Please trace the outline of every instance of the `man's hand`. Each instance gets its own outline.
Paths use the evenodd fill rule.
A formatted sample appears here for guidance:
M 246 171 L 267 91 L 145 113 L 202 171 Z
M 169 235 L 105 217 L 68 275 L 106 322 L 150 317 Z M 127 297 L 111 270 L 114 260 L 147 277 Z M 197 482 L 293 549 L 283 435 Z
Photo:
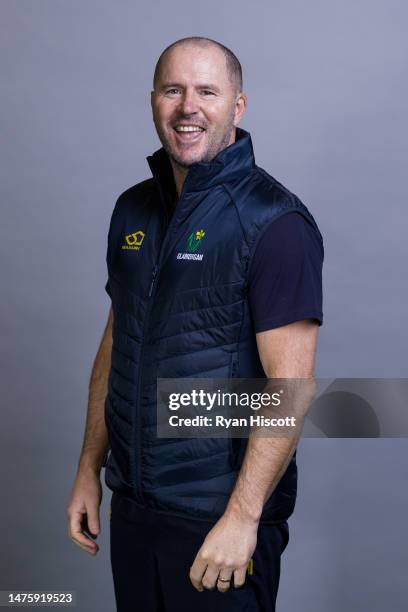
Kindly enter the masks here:
M 91 555 L 95 555 L 100 549 L 94 540 L 100 532 L 99 509 L 102 498 L 102 488 L 100 480 L 100 474 L 108 449 L 108 435 L 104 415 L 104 410 L 108 387 L 108 378 L 111 365 L 113 314 L 111 306 L 107 323 L 94 363 L 90 381 L 87 417 L 83 444 L 76 477 L 72 490 L 67 508 L 68 520 L 68 533 L 71 540 Z
M 67 509 L 68 521 L 68 531 L 70 539 L 88 553 L 95 556 L 100 547 L 90 538 L 96 538 L 100 532 L 99 508 L 102 500 L 102 488 L 99 475 L 91 468 L 79 470 L 72 490 Z
M 225 513 L 208 534 L 198 553 L 190 570 L 190 578 L 195 588 L 200 591 L 217 586 L 219 591 L 227 591 L 231 583 L 224 580 L 234 580 L 234 586 L 241 586 L 245 581 L 247 566 L 256 546 L 258 526 L 264 504 L 271 495 L 287 467 L 296 447 L 297 440 L 295 436 L 288 438 L 267 438 L 250 436 L 242 465 Z M 260 358 L 267 378 L 313 378 L 314 363 L 318 329 L 316 323 L 306 320 L 256 334 Z
M 233 581 L 235 588 L 244 585 L 248 564 L 256 547 L 257 537 L 258 521 L 243 517 L 236 513 L 227 509 L 225 513 L 207 535 L 198 553 L 190 570 L 190 579 L 194 587 L 198 590 L 218 588 L 220 592 L 228 591 Z

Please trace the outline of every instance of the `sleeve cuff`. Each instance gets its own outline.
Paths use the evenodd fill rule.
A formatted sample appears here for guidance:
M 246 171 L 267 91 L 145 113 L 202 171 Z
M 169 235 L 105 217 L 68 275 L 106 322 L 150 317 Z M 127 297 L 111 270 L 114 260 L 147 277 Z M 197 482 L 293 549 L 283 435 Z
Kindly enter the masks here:
M 255 326 L 255 332 L 257 333 L 284 326 L 302 320 L 312 319 L 316 321 L 320 327 L 323 323 L 323 315 L 322 311 L 314 310 L 304 310 L 300 311 L 296 311 L 284 313 L 278 317 L 273 317 L 257 322 Z

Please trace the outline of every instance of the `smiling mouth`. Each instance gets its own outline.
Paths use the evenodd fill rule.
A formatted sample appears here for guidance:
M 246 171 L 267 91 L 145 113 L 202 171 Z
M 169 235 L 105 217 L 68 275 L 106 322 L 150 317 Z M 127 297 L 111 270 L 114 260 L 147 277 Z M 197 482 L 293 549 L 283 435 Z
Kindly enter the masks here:
M 190 143 L 198 141 L 206 130 L 200 126 L 192 124 L 190 125 L 178 124 L 172 127 L 176 135 L 176 139 L 181 143 Z
M 201 132 L 206 130 L 201 126 L 197 124 L 190 124 L 184 123 L 186 124 L 177 124 L 173 126 L 173 129 L 179 133 L 182 132 L 186 133 L 187 132 L 194 132 L 198 131 Z

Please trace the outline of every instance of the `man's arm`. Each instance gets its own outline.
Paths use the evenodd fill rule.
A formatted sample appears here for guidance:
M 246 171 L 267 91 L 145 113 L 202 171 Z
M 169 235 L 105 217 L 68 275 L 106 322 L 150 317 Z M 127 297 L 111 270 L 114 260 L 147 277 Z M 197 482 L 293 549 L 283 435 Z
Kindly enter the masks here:
M 228 590 L 229 582 L 216 582 L 219 575 L 226 579 L 233 577 L 235 586 L 244 584 L 248 564 L 256 546 L 258 525 L 264 504 L 275 488 L 286 469 L 295 450 L 297 442 L 297 437 L 279 438 L 250 436 L 245 455 L 234 489 L 224 514 L 207 536 L 195 559 L 190 571 L 190 580 L 199 591 L 217 586 L 218 590 Z M 256 334 L 259 355 L 267 378 L 312 378 L 314 373 L 318 326 L 315 322 L 304 320 Z
M 228 507 L 232 511 L 259 522 L 263 506 L 272 493 L 289 464 L 299 439 L 294 436 L 287 438 L 274 438 L 250 436 L 244 460 L 233 492 Z M 315 358 L 318 330 L 318 325 L 311 321 L 302 321 L 256 334 L 259 354 L 267 378 L 305 379 L 314 377 Z
M 84 534 L 84 530 L 96 538 L 100 531 L 99 510 L 102 497 L 102 489 L 100 481 L 100 473 L 108 448 L 108 439 L 104 416 L 104 406 L 108 388 L 108 379 L 111 363 L 112 335 L 113 313 L 110 307 L 108 319 L 98 351 L 94 362 L 89 385 L 88 407 L 84 437 L 77 473 L 67 507 L 69 535 L 72 541 L 91 554 L 96 554 L 99 549 L 98 545 Z

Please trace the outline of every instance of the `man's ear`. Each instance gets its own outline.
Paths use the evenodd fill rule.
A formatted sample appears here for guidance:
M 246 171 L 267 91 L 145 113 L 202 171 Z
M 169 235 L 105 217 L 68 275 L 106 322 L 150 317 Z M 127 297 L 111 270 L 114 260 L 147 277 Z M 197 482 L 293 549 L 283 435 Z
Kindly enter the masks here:
M 240 122 L 244 114 L 245 114 L 248 102 L 247 96 L 244 92 L 240 92 L 237 97 L 236 101 L 234 121 L 234 126 L 237 126 Z

